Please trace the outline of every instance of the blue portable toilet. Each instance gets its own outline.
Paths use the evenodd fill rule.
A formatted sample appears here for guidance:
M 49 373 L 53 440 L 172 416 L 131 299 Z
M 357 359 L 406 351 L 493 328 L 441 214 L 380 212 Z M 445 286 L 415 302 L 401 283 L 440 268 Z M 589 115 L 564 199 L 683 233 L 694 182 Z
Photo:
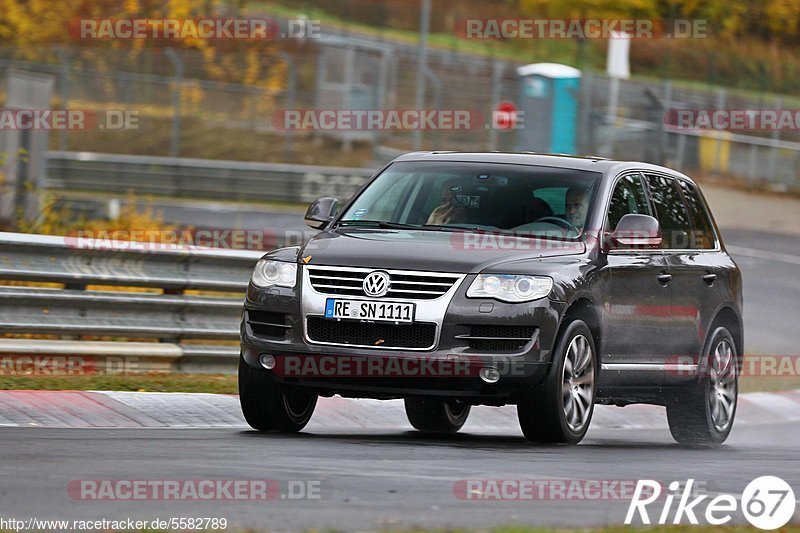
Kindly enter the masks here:
M 580 87 L 581 71 L 571 66 L 554 63 L 536 63 L 519 67 L 516 72 L 520 77 L 520 94 L 518 110 L 523 112 L 524 127 L 517 130 L 517 150 L 527 151 L 572 154 L 576 154 L 576 136 L 578 113 L 578 95 Z

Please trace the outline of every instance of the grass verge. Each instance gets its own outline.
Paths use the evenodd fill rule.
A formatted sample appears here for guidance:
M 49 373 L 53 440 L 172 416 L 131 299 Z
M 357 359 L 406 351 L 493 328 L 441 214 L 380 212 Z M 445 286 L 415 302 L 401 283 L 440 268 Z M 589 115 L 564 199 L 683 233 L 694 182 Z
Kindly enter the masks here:
M 237 379 L 236 375 L 210 374 L 182 374 L 148 373 L 147 374 L 127 375 L 43 376 L 0 376 L 0 389 L 5 390 L 101 390 L 155 392 L 185 392 L 231 394 L 238 394 Z

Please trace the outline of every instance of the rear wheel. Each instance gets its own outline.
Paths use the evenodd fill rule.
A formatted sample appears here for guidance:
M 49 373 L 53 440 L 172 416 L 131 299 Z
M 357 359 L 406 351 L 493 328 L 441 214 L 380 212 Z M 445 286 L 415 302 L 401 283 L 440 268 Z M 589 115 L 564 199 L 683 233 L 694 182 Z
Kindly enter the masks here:
M 517 406 L 518 416 L 521 428 L 526 439 L 535 442 L 576 444 L 582 440 L 589 426 L 593 412 L 597 369 L 595 344 L 591 332 L 586 324 L 580 320 L 575 320 L 567 324 L 557 344 L 545 382 L 520 396 Z
M 428 433 L 450 434 L 458 432 L 467 420 L 471 406 L 454 400 L 420 399 L 416 398 L 405 398 L 405 410 L 409 421 L 415 429 Z
M 288 386 L 275 382 L 267 372 L 259 368 L 252 367 L 240 356 L 238 378 L 240 403 L 244 417 L 249 425 L 253 428 L 260 431 L 274 431 L 292 433 L 300 431 L 309 421 L 314 411 L 317 400 L 317 395 L 299 388 Z
M 738 359 L 733 337 L 725 327 L 719 327 L 714 330 L 705 351 L 700 367 L 700 376 L 697 381 L 681 389 L 667 401 L 667 416 L 670 430 L 674 439 L 681 444 L 697 446 L 716 446 L 722 444 L 727 438 L 731 430 L 735 416 L 738 397 Z

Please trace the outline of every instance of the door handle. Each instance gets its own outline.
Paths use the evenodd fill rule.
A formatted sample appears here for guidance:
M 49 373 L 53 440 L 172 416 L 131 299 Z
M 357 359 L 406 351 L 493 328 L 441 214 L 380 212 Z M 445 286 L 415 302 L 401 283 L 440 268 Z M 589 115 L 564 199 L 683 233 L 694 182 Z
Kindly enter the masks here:
M 667 273 L 661 273 L 658 277 L 658 281 L 663 285 L 665 286 L 670 283 L 672 279 L 672 275 Z
M 705 283 L 710 286 L 714 283 L 717 278 L 717 275 L 713 273 L 706 273 L 702 278 Z

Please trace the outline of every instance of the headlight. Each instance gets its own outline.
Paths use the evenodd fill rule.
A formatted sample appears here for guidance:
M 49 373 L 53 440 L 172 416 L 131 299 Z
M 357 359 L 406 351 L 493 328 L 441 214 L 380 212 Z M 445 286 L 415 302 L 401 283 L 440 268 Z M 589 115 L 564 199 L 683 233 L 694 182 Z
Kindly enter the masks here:
M 279 286 L 291 288 L 296 285 L 297 264 L 263 259 L 258 261 L 254 269 L 251 279 L 251 283 L 258 287 Z
M 482 298 L 492 298 L 511 303 L 531 301 L 549 296 L 554 282 L 550 277 L 541 276 L 486 274 L 480 274 L 473 282 L 467 292 L 467 297 Z

